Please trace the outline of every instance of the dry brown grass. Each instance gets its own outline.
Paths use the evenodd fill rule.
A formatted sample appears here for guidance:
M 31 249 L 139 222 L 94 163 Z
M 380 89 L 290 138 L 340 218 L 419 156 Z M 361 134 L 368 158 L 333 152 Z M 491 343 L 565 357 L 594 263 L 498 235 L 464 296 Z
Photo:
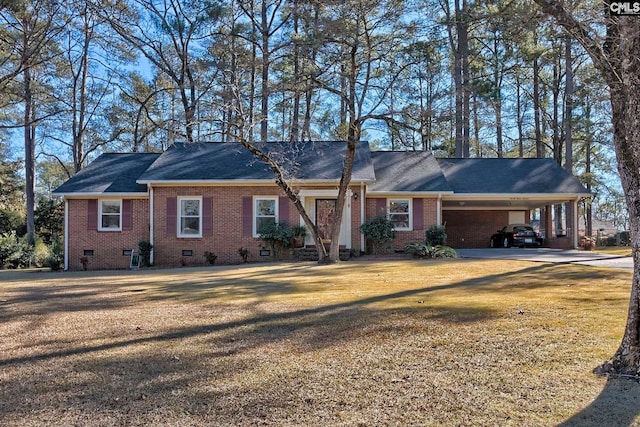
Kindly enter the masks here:
M 592 369 L 614 353 L 623 328 L 631 278 L 630 271 L 528 262 L 399 260 L 384 262 L 351 262 L 333 266 L 290 264 L 126 272 L 22 273 L 0 272 L 0 425 L 416 425 L 451 426 L 640 425 L 640 386 L 636 381 L 607 379 L 593 374 Z
M 629 247 L 597 247 L 595 251 L 599 253 L 622 256 L 632 256 L 632 249 Z

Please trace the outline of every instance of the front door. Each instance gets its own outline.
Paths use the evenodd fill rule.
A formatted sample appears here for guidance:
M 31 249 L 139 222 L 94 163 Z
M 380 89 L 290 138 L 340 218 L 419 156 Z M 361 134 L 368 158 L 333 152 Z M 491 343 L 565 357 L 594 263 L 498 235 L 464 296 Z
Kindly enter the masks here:
M 336 206 L 336 199 L 316 199 L 316 223 L 320 237 L 324 243 L 331 243 L 331 228 L 334 221 Z

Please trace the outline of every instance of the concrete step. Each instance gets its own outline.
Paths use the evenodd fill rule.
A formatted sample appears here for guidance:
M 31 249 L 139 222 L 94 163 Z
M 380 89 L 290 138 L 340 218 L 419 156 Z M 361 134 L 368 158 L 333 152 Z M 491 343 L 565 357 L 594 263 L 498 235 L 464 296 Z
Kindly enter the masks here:
M 301 261 L 318 261 L 318 251 L 314 248 L 295 248 L 294 251 L 294 259 Z M 340 249 L 339 254 L 340 260 L 345 261 L 351 258 L 353 252 L 349 249 Z

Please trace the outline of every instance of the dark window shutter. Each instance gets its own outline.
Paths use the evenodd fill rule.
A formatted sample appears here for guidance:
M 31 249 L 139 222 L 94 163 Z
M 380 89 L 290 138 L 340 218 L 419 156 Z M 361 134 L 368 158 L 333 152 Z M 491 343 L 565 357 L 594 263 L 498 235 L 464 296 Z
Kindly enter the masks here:
M 94 199 L 88 200 L 87 221 L 87 230 L 97 230 L 98 220 L 98 200 Z
M 203 197 L 202 216 L 202 232 L 203 236 L 213 236 L 213 217 L 212 213 L 213 205 L 213 199 L 210 197 Z
M 166 200 L 166 235 L 176 235 L 177 219 L 177 197 L 168 197 Z
M 289 214 L 290 216 L 289 202 L 289 198 L 287 197 L 279 197 L 278 217 L 278 221 L 280 222 L 284 221 L 288 222 L 290 221 Z
M 126 199 L 122 201 L 122 230 L 132 230 L 132 204 L 133 206 L 132 200 Z
M 424 207 L 423 198 L 413 198 L 413 230 L 419 230 L 424 228 Z
M 380 199 L 376 199 L 376 205 L 375 216 L 378 217 L 386 217 L 387 215 L 387 211 L 386 204 L 387 206 L 387 201 L 384 197 Z
M 253 233 L 253 217 L 252 213 L 253 209 L 253 201 L 252 197 L 242 197 L 242 231 L 244 237 L 252 237 Z

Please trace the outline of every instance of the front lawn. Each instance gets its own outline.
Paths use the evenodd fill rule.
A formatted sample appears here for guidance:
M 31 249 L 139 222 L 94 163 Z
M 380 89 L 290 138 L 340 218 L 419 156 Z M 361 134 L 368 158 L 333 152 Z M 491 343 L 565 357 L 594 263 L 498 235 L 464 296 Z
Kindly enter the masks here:
M 626 315 L 631 278 L 631 271 L 529 262 L 462 260 L 432 261 L 399 260 L 395 261 L 356 261 L 329 266 L 301 263 L 121 272 L 30 273 L 0 272 L 0 417 L 3 425 L 181 425 L 395 425 L 472 426 L 631 425 L 640 424 L 640 384 L 631 380 L 609 379 L 594 375 L 591 370 L 614 353 L 620 340 Z

